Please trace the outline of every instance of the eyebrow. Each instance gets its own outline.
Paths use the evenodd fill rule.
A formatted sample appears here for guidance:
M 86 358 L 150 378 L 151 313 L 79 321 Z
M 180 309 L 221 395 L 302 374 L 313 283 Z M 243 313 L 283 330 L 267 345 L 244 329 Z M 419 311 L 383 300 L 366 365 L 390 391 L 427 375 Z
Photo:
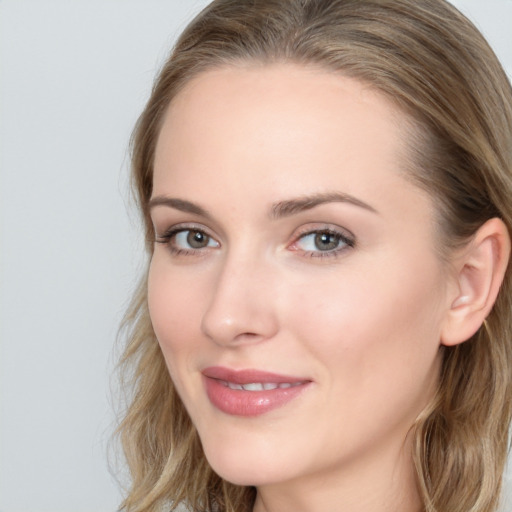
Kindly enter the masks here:
M 276 219 L 293 215 L 313 208 L 323 204 L 335 202 L 348 203 L 377 214 L 377 210 L 370 205 L 346 193 L 334 192 L 328 193 L 320 193 L 301 197 L 289 200 L 281 201 L 273 205 L 271 211 L 271 217 Z
M 210 219 L 211 216 L 208 211 L 194 203 L 186 200 L 164 196 L 157 196 L 149 200 L 149 210 L 157 206 L 166 206 L 186 213 L 190 213 Z
M 319 193 L 315 194 L 278 202 L 273 205 L 270 210 L 270 218 L 277 219 L 294 215 L 314 208 L 323 204 L 337 202 L 351 204 L 377 214 L 377 210 L 370 205 L 346 193 L 334 192 L 328 193 Z M 159 206 L 166 206 L 187 213 L 189 213 L 211 219 L 212 217 L 208 211 L 196 204 L 187 200 L 165 196 L 156 196 L 149 201 L 149 209 Z

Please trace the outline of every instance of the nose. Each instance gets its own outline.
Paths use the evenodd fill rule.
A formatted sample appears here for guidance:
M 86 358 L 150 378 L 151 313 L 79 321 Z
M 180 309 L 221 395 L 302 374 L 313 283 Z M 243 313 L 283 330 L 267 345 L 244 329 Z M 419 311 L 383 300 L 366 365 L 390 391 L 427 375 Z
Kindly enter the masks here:
M 242 255 L 227 257 L 217 274 L 208 306 L 203 316 L 201 328 L 204 334 L 218 345 L 235 347 L 241 344 L 256 343 L 272 338 L 278 330 L 278 323 L 277 312 L 275 308 L 275 287 L 276 277 L 269 265 L 265 265 L 264 261 Z

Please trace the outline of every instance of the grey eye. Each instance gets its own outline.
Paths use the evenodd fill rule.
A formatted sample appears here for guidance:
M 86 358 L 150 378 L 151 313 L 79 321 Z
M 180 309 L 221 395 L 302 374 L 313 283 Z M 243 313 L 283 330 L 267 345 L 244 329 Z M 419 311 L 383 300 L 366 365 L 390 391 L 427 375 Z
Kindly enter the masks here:
M 199 231 L 195 231 L 189 230 L 187 236 L 187 242 L 190 247 L 199 249 L 208 246 L 209 241 L 209 237 L 205 234 Z
M 180 231 L 174 235 L 174 245 L 181 249 L 202 249 L 208 247 L 217 247 L 218 243 L 204 232 L 197 230 L 185 229 Z
M 347 244 L 344 239 L 344 237 L 339 234 L 326 231 L 319 231 L 306 234 L 299 239 L 296 244 L 301 250 L 308 252 L 324 252 L 336 250 L 341 248 Z
M 340 237 L 334 234 L 330 233 L 316 233 L 314 239 L 314 244 L 317 249 L 323 251 L 332 250 L 338 248 L 340 241 Z

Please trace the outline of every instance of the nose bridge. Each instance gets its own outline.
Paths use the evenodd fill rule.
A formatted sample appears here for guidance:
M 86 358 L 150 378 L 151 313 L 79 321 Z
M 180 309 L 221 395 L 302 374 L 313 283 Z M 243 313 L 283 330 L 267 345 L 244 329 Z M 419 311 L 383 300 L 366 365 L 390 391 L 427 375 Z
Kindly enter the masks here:
M 260 341 L 272 337 L 277 328 L 277 318 L 273 303 L 272 269 L 270 263 L 262 256 L 251 250 L 228 250 L 219 269 L 212 291 L 209 303 L 202 320 L 202 331 L 216 343 L 225 345 Z

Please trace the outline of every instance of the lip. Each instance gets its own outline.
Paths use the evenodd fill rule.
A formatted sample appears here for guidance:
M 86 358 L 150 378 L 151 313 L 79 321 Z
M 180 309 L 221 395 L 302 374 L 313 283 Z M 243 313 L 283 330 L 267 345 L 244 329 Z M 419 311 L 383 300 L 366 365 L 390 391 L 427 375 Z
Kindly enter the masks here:
M 223 367 L 216 366 L 205 368 L 202 373 L 207 395 L 211 403 L 218 409 L 226 414 L 238 416 L 258 416 L 285 405 L 297 397 L 313 382 L 306 378 L 272 373 L 253 369 L 235 370 Z M 228 385 L 242 386 L 254 383 L 270 385 L 274 384 L 278 386 L 272 389 L 253 390 L 233 389 Z

